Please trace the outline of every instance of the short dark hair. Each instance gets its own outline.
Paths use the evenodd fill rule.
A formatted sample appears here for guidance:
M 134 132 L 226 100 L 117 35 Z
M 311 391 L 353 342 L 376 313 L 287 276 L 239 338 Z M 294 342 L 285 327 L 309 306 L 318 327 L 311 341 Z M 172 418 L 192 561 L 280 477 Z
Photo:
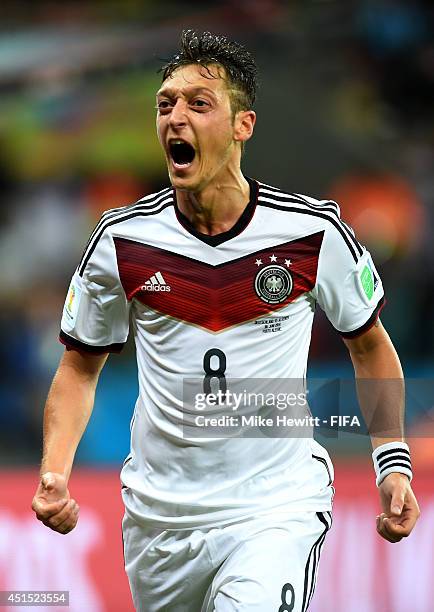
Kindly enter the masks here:
M 191 29 L 181 31 L 179 50 L 160 70 L 163 74 L 162 81 L 170 77 L 176 69 L 182 66 L 198 63 L 206 68 L 213 64 L 223 67 L 230 86 L 231 104 L 233 113 L 243 110 L 250 110 L 255 102 L 258 83 L 258 68 L 252 56 L 241 44 L 230 41 L 224 36 L 215 35 L 207 31 L 200 34 Z M 213 76 L 208 69 L 209 75 Z

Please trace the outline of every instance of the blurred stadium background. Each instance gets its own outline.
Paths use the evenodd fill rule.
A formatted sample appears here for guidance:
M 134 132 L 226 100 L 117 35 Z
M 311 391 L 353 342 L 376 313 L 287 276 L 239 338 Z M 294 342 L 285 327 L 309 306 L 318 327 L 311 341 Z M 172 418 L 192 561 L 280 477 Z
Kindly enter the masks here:
M 132 609 L 122 566 L 118 472 L 128 448 L 129 423 L 137 390 L 133 346 L 129 345 L 121 356 L 112 356 L 101 377 L 94 414 L 78 452 L 71 488 L 83 508 L 80 526 L 67 538 L 51 533 L 33 519 L 29 507 L 36 483 L 41 450 L 41 422 L 44 399 L 63 348 L 57 341 L 60 315 L 69 281 L 88 236 L 103 210 L 128 203 L 167 184 L 166 170 L 155 134 L 154 93 L 160 81 L 157 69 L 174 50 L 181 28 L 190 27 L 224 33 L 242 42 L 256 55 L 261 71 L 257 129 L 244 158 L 244 173 L 289 190 L 338 200 L 344 216 L 372 252 L 384 282 L 388 302 L 381 317 L 398 350 L 415 396 L 409 406 L 408 425 L 417 473 L 414 483 L 422 505 L 422 518 L 412 538 L 396 547 L 380 542 L 373 525 L 378 506 L 367 438 L 329 437 L 325 443 L 336 461 L 335 525 L 324 551 L 313 612 L 431 612 L 434 593 L 431 577 L 434 560 L 434 410 L 432 402 L 434 358 L 434 6 L 427 0 L 307 0 L 303 1 L 255 0 L 185 2 L 144 0 L 65 2 L 3 2 L 0 29 L 0 184 L 3 202 L 0 211 L 0 363 L 0 589 L 48 589 L 71 590 L 70 609 L 89 612 Z M 315 324 L 309 373 L 314 377 L 351 376 L 351 365 L 343 344 L 320 313 Z

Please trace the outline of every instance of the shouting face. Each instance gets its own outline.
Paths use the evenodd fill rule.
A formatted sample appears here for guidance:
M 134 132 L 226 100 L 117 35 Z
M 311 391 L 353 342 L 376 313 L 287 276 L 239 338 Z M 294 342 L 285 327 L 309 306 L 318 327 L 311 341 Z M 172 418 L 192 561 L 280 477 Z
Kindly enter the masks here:
M 165 80 L 157 94 L 157 129 L 159 140 L 165 152 L 170 179 L 175 189 L 191 191 L 200 191 L 214 180 L 224 180 L 234 169 L 239 168 L 241 152 L 241 143 L 251 137 L 255 118 L 253 111 L 240 111 L 234 116 L 231 106 L 230 93 L 223 69 L 215 64 L 207 67 L 196 64 L 190 64 L 179 68 Z

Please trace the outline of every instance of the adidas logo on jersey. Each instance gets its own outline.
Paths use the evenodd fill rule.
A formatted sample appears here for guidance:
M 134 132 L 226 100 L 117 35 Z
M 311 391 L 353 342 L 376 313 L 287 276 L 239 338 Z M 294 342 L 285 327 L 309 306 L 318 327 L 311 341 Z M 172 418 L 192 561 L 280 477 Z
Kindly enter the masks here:
M 167 285 L 160 271 L 158 271 L 149 278 L 141 288 L 142 291 L 147 291 L 158 292 L 162 291 L 169 292 L 171 291 L 171 286 Z

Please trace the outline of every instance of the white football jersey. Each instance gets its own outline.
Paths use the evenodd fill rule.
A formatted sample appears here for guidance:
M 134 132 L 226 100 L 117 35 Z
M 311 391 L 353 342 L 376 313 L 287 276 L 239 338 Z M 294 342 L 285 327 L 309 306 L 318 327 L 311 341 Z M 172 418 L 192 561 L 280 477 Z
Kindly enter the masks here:
M 131 328 L 135 338 L 139 379 L 139 394 L 131 425 L 131 451 L 122 470 L 123 495 L 127 510 L 134 518 L 168 528 L 190 528 L 223 524 L 263 513 L 331 509 L 333 469 L 327 453 L 312 437 L 310 429 L 308 436 L 232 435 L 204 435 L 199 424 L 195 435 L 194 409 L 185 403 L 185 381 L 195 379 L 199 390 L 210 393 L 211 383 L 261 379 L 304 380 L 316 302 L 343 337 L 355 337 L 373 325 L 384 302 L 382 284 L 368 252 L 357 242 L 351 229 L 341 219 L 337 203 L 289 193 L 249 179 L 251 198 L 239 221 L 228 231 L 211 237 L 197 232 L 178 208 L 172 187 L 146 197 L 135 204 L 106 212 L 93 232 L 71 283 L 64 307 L 60 338 L 68 347 L 98 353 L 121 350 Z M 187 413 L 189 420 L 188 436 L 184 426 Z

